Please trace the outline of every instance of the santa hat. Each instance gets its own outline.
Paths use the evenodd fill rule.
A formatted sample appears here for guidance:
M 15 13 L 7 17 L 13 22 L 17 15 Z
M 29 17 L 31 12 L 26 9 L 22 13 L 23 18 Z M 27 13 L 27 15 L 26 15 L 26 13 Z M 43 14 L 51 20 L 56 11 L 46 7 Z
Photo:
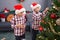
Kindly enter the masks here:
M 39 3 L 33 2 L 31 5 L 31 7 L 33 10 L 38 7 L 41 8 L 41 5 L 37 4 Z
M 27 13 L 24 11 L 26 11 L 24 7 L 23 8 L 22 4 L 18 4 L 14 6 L 15 10 L 15 14 L 17 14 L 21 12 L 24 12 L 25 15 Z

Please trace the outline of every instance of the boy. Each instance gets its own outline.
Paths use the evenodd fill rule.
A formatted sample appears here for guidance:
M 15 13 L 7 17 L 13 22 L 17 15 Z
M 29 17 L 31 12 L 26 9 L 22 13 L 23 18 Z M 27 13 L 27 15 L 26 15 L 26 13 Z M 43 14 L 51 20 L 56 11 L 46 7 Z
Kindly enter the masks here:
M 26 25 L 25 21 L 26 23 L 25 13 L 26 15 L 25 11 L 26 11 L 24 7 L 23 8 L 22 4 L 18 4 L 14 6 L 15 10 L 15 14 L 16 14 L 12 19 L 10 22 L 11 22 L 11 26 L 14 30 L 14 32 L 16 40 L 25 40 L 25 23 Z
M 32 40 L 36 40 L 36 35 L 37 35 L 39 31 L 38 32 L 41 20 L 41 18 L 45 17 L 45 14 L 48 9 L 47 7 L 43 12 L 43 13 L 38 12 L 41 10 L 41 5 L 37 4 L 39 3 L 33 2 L 31 5 L 32 11 L 33 9 L 32 20 L 33 18 L 32 27 L 32 32 L 33 36 L 32 34 Z

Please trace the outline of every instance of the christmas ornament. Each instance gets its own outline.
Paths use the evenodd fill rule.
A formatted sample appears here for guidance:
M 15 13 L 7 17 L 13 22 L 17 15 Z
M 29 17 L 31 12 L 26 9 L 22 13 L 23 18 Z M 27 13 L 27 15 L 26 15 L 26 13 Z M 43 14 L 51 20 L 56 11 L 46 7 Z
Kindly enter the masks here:
M 51 22 L 53 23 L 53 19 Z
M 53 8 L 56 8 L 56 6 L 53 6 Z
M 9 13 L 7 12 L 11 11 L 6 8 L 4 8 L 4 13 Z
M 8 15 L 7 20 L 9 23 L 10 21 L 14 16 L 15 15 L 12 14 Z
M 39 29 L 41 31 L 43 31 L 44 30 L 42 26 L 40 26 Z
M 45 31 L 48 29 L 44 28 L 44 32 Z
M 60 25 L 60 19 L 59 17 L 56 21 L 56 24 L 59 25 Z
M 41 38 L 41 36 L 38 37 Z
M 58 39 L 53 39 L 56 40 Z
M 53 13 L 49 16 L 51 17 L 49 18 L 56 19 L 56 14 L 54 13 Z
M 53 8 L 56 10 L 60 10 L 60 7 L 58 7 L 54 4 Z
M 44 23 L 44 20 L 42 20 L 40 21 Z
M 40 21 L 45 24 L 47 23 L 43 20 Z
M 56 24 L 53 25 L 56 26 Z

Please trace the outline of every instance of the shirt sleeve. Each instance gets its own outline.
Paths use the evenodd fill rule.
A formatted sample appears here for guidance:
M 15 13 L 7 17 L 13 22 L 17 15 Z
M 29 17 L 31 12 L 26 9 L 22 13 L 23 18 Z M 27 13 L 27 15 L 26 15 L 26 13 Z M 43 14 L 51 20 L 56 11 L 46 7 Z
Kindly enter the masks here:
M 25 21 L 26 19 L 25 23 L 27 20 L 27 13 L 25 16 Z
M 40 15 L 42 19 L 46 16 L 46 13 L 42 12 L 44 13 L 40 13 L 42 14 Z
M 13 17 L 10 21 L 11 25 L 12 26 L 10 27 L 14 29 L 16 25 L 15 22 L 14 18 Z
M 45 15 L 47 14 L 43 12 L 42 15 L 43 13 L 43 17 L 47 16 Z

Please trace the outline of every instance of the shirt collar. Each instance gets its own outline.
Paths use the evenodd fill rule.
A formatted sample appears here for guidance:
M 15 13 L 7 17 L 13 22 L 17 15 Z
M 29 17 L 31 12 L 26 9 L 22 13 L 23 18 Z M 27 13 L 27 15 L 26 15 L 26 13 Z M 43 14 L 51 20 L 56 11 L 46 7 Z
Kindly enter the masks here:
M 40 13 L 39 11 L 36 15 L 36 12 L 33 11 L 33 15 L 34 13 L 37 17 Z
M 22 18 L 24 16 L 18 17 L 20 16 L 15 15 L 16 18 Z

